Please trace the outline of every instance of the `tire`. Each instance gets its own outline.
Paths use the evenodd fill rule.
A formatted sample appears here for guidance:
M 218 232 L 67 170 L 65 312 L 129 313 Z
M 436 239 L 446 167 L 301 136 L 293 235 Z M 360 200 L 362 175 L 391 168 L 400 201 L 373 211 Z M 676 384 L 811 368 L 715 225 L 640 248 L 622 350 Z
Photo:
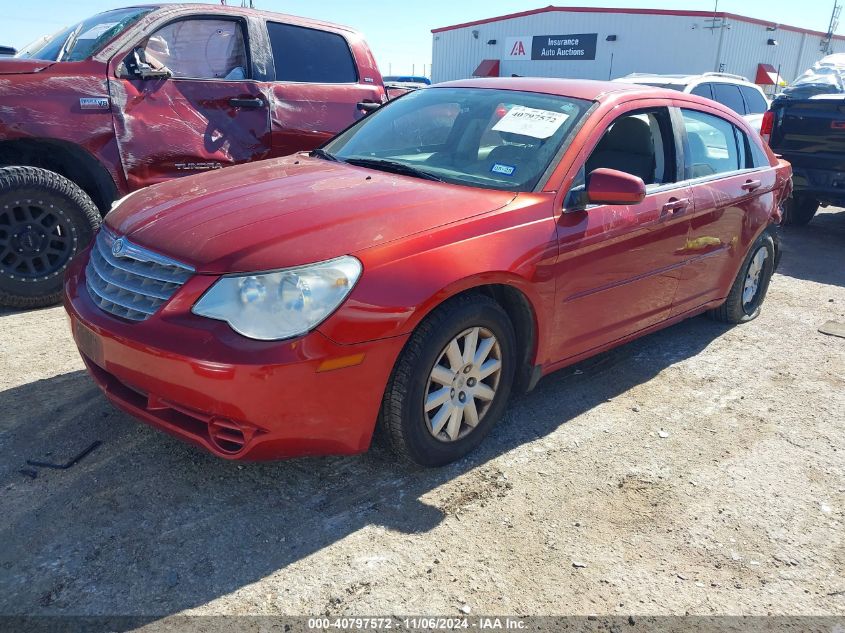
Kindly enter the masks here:
M 83 190 L 71 181 L 56 173 L 44 169 L 31 167 L 0 167 L 0 305 L 18 308 L 32 308 L 50 305 L 60 301 L 64 272 L 72 258 L 89 244 L 100 224 L 101 216 L 95 204 Z
M 725 302 L 719 307 L 709 311 L 708 316 L 717 321 L 735 324 L 747 322 L 757 317 L 760 312 L 776 262 L 776 253 L 773 239 L 768 232 L 764 232 L 754 243 L 742 265 Z M 749 276 L 754 274 L 755 260 L 759 257 L 764 257 L 760 266 L 756 289 L 750 297 L 745 295 Z
M 460 296 L 445 303 L 430 314 L 416 329 L 400 354 L 388 383 L 382 403 L 379 425 L 391 448 L 399 459 L 428 467 L 441 466 L 459 459 L 474 450 L 504 414 L 512 386 L 517 356 L 514 329 L 506 313 L 500 305 L 486 296 L 473 294 Z M 476 329 L 479 355 L 485 346 L 491 349 L 479 367 L 469 363 L 457 372 L 447 369 L 452 363 L 446 349 L 455 338 L 462 356 L 465 352 Z M 443 423 L 443 411 L 461 410 L 460 430 L 455 434 L 451 416 Z M 438 392 L 451 397 L 445 402 L 426 412 L 426 399 L 433 400 Z M 482 378 L 483 371 L 494 367 L 497 354 L 500 362 L 498 373 Z M 445 386 L 444 373 L 455 373 L 451 387 Z M 469 395 L 465 401 L 459 399 L 483 389 L 485 397 Z M 446 424 L 435 437 L 437 424 Z M 434 376 L 435 371 L 439 371 L 439 381 Z M 492 337 L 493 344 L 486 342 Z
M 784 224 L 802 226 L 808 224 L 814 217 L 820 205 L 819 201 L 805 196 L 796 195 L 787 201 L 784 220 Z

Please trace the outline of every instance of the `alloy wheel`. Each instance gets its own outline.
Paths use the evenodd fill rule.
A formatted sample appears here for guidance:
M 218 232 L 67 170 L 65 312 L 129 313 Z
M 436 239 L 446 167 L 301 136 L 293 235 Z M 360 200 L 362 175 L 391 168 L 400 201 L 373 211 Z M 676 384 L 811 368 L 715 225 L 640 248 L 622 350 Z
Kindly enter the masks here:
M 501 347 L 495 335 L 488 328 L 474 327 L 465 330 L 452 339 L 440 354 L 430 373 L 423 408 L 428 430 L 438 441 L 453 442 L 464 438 L 476 428 L 487 412 L 496 395 L 502 371 L 502 356 Z
M 0 211 L 0 273 L 10 278 L 25 281 L 42 281 L 62 271 L 67 265 L 75 250 L 75 235 L 66 224 L 62 216 L 52 205 L 33 200 L 20 200 L 4 204 Z

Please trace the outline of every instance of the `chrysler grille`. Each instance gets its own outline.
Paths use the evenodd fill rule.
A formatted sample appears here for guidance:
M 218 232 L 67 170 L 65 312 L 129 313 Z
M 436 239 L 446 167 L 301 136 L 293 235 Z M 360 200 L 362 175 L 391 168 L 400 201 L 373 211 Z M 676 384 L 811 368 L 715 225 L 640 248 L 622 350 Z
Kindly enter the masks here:
M 118 238 L 103 228 L 97 235 L 86 270 L 86 285 L 91 298 L 102 310 L 119 317 L 134 321 L 143 321 L 156 312 L 192 275 L 194 271 L 191 267 L 131 243 L 125 238 Z

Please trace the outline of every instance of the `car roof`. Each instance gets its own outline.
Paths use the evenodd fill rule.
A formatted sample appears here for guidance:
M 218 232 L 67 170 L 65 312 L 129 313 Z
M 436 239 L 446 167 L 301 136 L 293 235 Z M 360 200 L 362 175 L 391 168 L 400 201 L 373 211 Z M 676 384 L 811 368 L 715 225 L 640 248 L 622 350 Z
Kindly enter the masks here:
M 267 19 L 281 20 L 294 25 L 319 28 L 326 28 L 344 31 L 355 34 L 360 34 L 354 29 L 338 24 L 277 12 L 218 4 L 202 3 L 158 4 L 149 4 L 133 5 L 123 8 L 140 8 L 155 9 L 159 16 L 163 13 L 175 15 L 198 13 L 208 13 L 245 16 L 252 16 Z
M 725 106 L 710 99 L 670 89 L 618 82 L 551 78 L 522 77 L 512 78 L 478 78 L 452 81 L 431 85 L 421 90 L 436 90 L 442 88 L 476 88 L 508 90 L 540 93 L 600 102 L 620 102 L 639 99 L 664 99 L 676 102 L 681 101 L 719 112 L 724 118 L 743 121 L 742 116 Z
M 626 92 L 646 94 L 653 97 L 673 98 L 677 97 L 677 91 L 616 82 L 590 80 L 535 77 L 517 77 L 507 78 L 480 78 L 450 81 L 433 85 L 431 88 L 453 87 L 468 88 L 480 88 L 534 92 L 595 101 L 599 101 L 612 95 Z
M 634 73 L 612 80 L 615 82 L 627 83 L 631 84 L 652 82 L 673 85 L 680 85 L 685 86 L 694 83 L 727 83 L 756 86 L 746 79 L 741 77 L 718 73 L 686 74 L 658 74 Z

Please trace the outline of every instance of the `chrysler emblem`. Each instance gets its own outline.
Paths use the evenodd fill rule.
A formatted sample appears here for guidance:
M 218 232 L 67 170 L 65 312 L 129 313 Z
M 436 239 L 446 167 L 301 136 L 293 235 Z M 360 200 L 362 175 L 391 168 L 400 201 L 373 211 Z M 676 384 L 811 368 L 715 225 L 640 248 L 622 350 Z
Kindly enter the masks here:
M 125 242 L 122 238 L 118 238 L 113 244 L 111 250 L 113 255 L 116 256 L 120 255 L 123 251 L 125 246 Z

